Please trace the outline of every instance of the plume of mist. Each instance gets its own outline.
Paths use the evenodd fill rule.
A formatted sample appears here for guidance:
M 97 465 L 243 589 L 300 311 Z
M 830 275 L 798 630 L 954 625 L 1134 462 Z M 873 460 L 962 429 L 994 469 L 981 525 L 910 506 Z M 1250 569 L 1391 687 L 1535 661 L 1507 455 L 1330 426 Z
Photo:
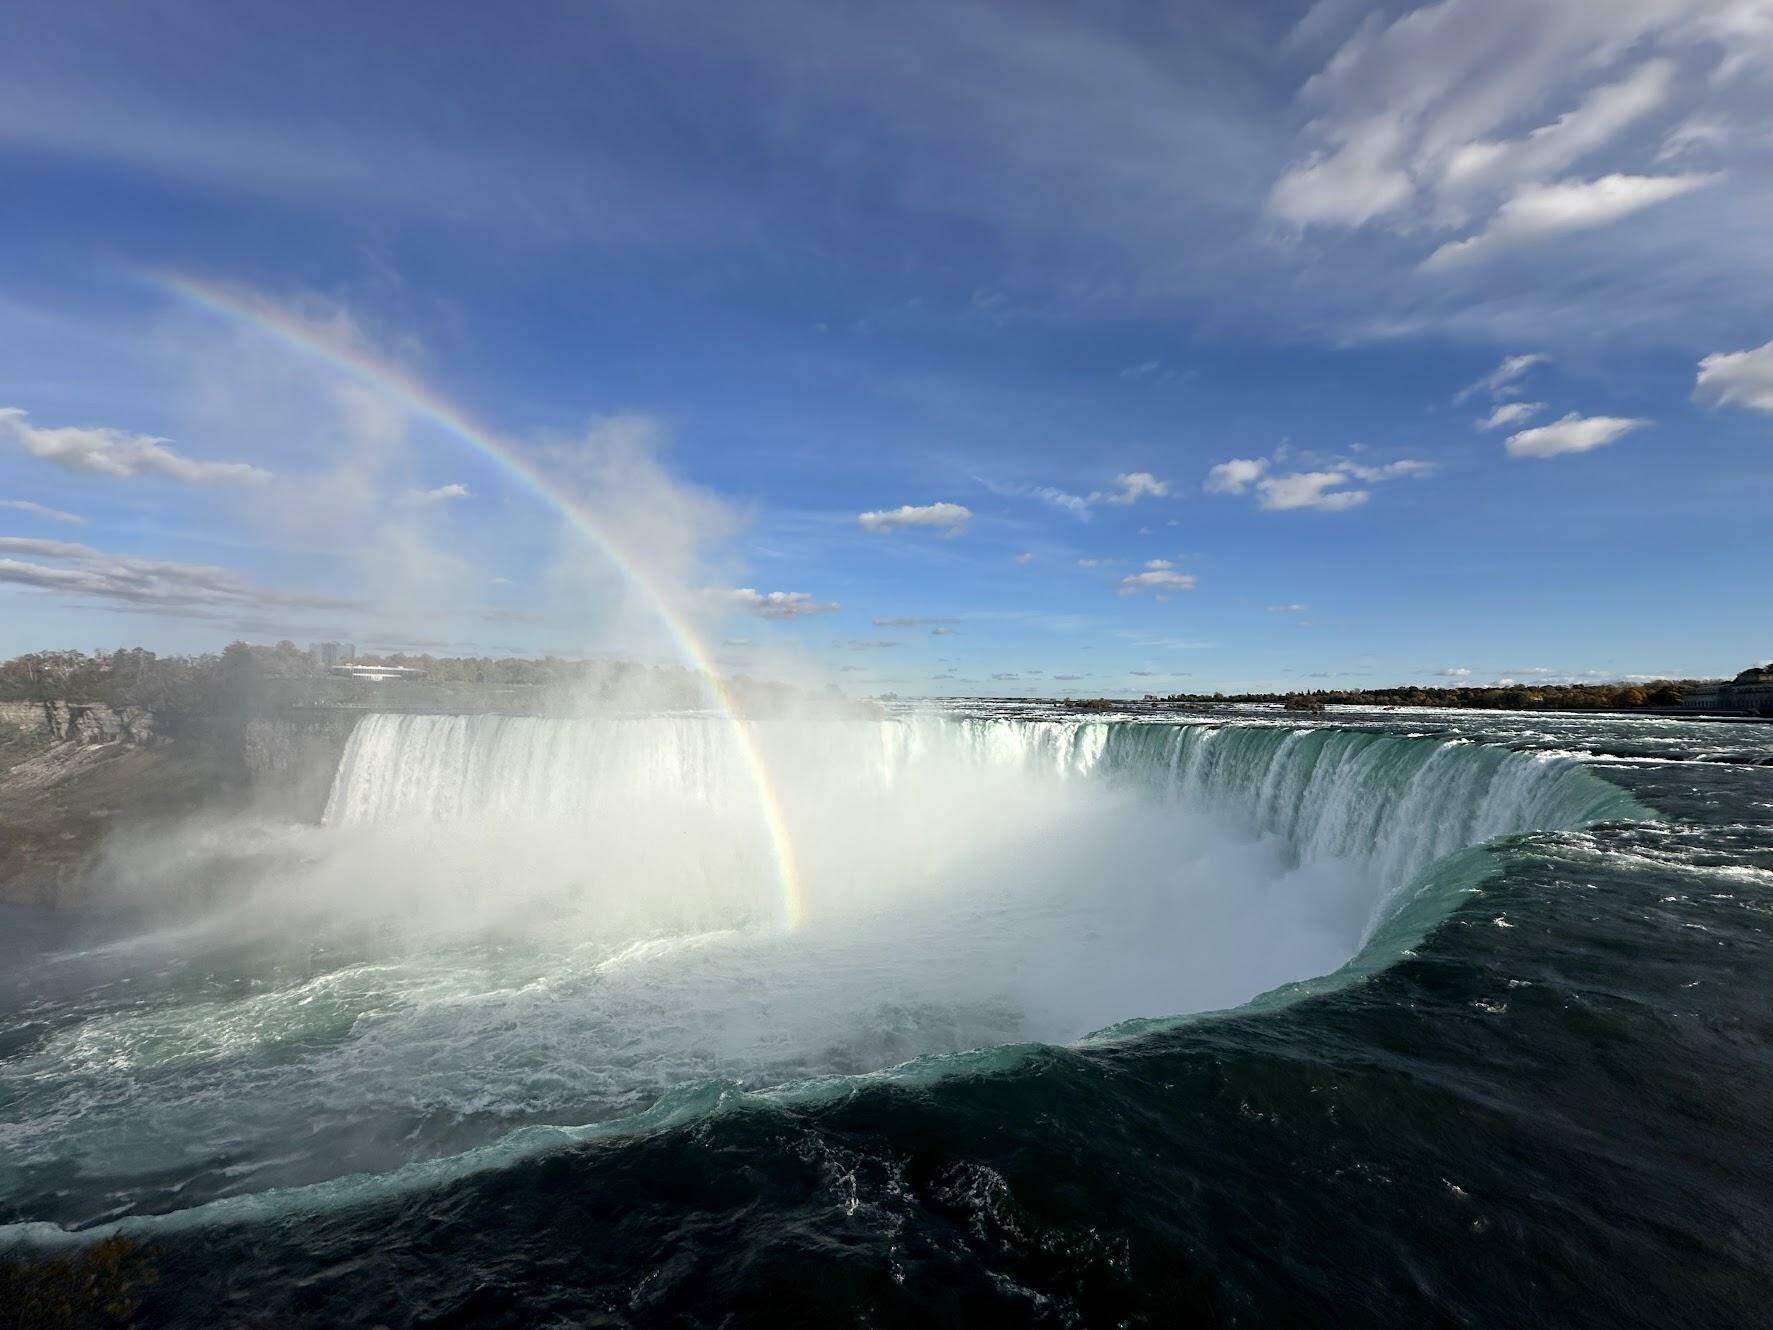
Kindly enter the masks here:
M 680 666 L 692 664 L 684 639 L 718 641 L 727 623 L 746 609 L 730 592 L 745 579 L 730 547 L 749 517 L 741 507 L 686 479 L 670 465 L 668 435 L 657 418 L 638 412 L 595 417 L 576 433 L 509 437 L 540 472 L 559 509 L 523 493 L 496 508 L 482 490 L 440 472 L 440 464 L 484 465 L 380 385 L 323 361 L 297 357 L 252 329 L 222 330 L 202 321 L 168 326 L 161 351 L 170 377 L 185 384 L 180 407 L 200 438 L 254 438 L 274 480 L 229 498 L 257 556 L 357 607 L 304 622 L 291 615 L 287 635 L 348 636 L 358 640 L 459 642 L 477 655 L 540 653 Z M 348 357 L 409 364 L 423 361 L 414 343 L 372 334 L 345 306 L 306 296 L 280 309 Z M 809 690 L 824 685 L 818 671 L 795 651 L 750 651 L 740 668 L 792 677 Z M 513 545 L 541 563 L 529 578 L 491 577 Z M 668 685 L 650 700 L 645 675 L 635 673 L 631 707 L 677 697 Z
M 584 516 L 598 535 L 591 539 L 575 523 L 562 523 L 555 542 L 555 553 L 542 578 L 548 617 L 564 626 L 573 647 L 583 654 L 625 654 L 642 660 L 681 661 L 682 647 L 667 618 L 695 626 L 698 633 L 711 624 L 719 611 L 699 591 L 728 577 L 721 551 L 743 524 L 741 516 L 725 500 L 676 476 L 665 463 L 666 434 L 656 418 L 630 414 L 596 419 L 576 438 L 546 438 L 530 446 L 558 496 Z
M 947 1048 L 949 1035 L 989 1042 L 1073 1038 L 1117 1020 L 1231 1005 L 1279 983 L 1332 970 L 1356 951 L 1386 882 L 1350 862 L 1296 863 L 1287 846 L 1209 814 L 1155 804 L 1147 791 L 1061 775 L 1014 745 L 980 755 L 957 729 L 911 731 L 897 721 L 777 721 L 758 733 L 793 842 L 810 922 L 799 935 L 781 933 L 784 884 L 732 726 L 702 718 L 526 719 L 389 717 L 347 754 L 322 827 L 263 819 L 138 844 L 118 867 L 122 893 L 145 905 L 205 881 L 226 884 L 206 901 L 205 930 L 229 939 L 328 941 L 359 952 L 498 943 L 573 948 L 643 966 L 651 1001 L 689 1005 L 704 1042 L 736 1041 L 722 1055 L 752 1061 L 786 1041 L 815 1062 L 841 1041 L 900 1020 L 909 1002 L 959 1023 L 900 1035 L 886 1060 Z M 727 1029 L 751 965 L 771 974 L 779 1028 L 748 1034 Z M 739 971 L 713 976 L 682 960 L 679 948 L 714 949 Z
M 465 536 L 444 505 L 414 505 L 406 500 L 445 448 L 418 426 L 407 407 L 376 387 L 323 362 L 299 356 L 252 329 L 219 328 L 208 319 L 170 321 L 156 341 L 166 378 L 179 386 L 174 406 L 195 437 L 251 440 L 253 457 L 272 474 L 268 483 L 217 500 L 231 504 L 242 543 L 284 577 L 357 603 L 357 612 L 285 624 L 287 634 L 438 637 L 437 625 L 474 625 L 485 606 L 485 578 L 477 575 L 477 541 Z M 378 345 L 346 308 L 310 297 L 301 302 L 300 315 L 346 352 Z M 416 354 L 410 344 L 401 344 L 402 357 Z
M 225 1157 L 266 1163 L 248 1186 L 280 1186 L 395 1168 L 436 1140 L 418 1125 L 446 1121 L 456 1150 L 497 1139 L 522 1124 L 609 1120 L 714 1083 L 789 1087 L 890 1068 L 925 1055 L 961 1054 L 965 1068 L 1002 1062 L 1028 1041 L 1066 1042 L 1124 1020 L 1228 1007 L 1287 980 L 1331 972 L 1357 949 L 1383 881 L 1351 864 L 1298 861 L 1290 846 L 1132 788 L 1062 775 L 1009 740 L 998 760 L 974 761 L 940 743 L 900 743 L 897 722 L 781 722 L 757 726 L 795 839 L 809 911 L 802 929 L 783 930 L 777 865 L 732 744 L 738 727 L 712 717 L 503 720 L 405 716 L 407 739 L 344 771 L 325 826 L 250 820 L 137 843 L 120 863 L 119 892 L 147 909 L 193 893 L 201 909 L 78 957 L 78 973 L 156 975 L 123 1009 L 50 1038 L 33 1056 L 45 1084 L 100 1085 L 47 1150 L 136 1159 Z M 164 975 L 254 974 L 241 994 L 168 992 Z M 137 1075 L 142 1066 L 180 1068 L 181 1074 Z
M 594 419 L 578 436 L 546 438 L 530 446 L 553 488 L 601 534 L 599 544 L 570 522 L 563 525 L 543 580 L 549 619 L 564 626 L 575 654 L 686 664 L 685 641 L 672 623 L 683 627 L 713 673 L 777 685 L 767 701 L 753 688 L 739 699 L 748 711 L 828 713 L 833 686 L 830 674 L 790 640 L 731 636 L 734 622 L 785 617 L 758 612 L 779 605 L 821 613 L 838 608 L 805 596 L 734 592 L 746 576 L 731 547 L 751 518 L 745 508 L 686 479 L 670 466 L 669 438 L 658 419 L 637 413 Z M 620 701 L 620 710 L 644 710 L 661 699 L 658 678 L 636 672 Z

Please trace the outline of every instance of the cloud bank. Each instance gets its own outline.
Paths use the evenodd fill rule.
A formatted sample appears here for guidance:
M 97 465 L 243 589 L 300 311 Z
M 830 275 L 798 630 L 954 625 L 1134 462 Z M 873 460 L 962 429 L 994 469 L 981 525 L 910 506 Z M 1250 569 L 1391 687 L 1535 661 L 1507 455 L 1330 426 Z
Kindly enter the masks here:
M 355 602 L 329 597 L 256 588 L 225 568 L 110 554 L 80 543 L 0 536 L 0 582 L 94 600 L 107 605 L 189 617 L 218 617 L 218 613 L 273 607 L 334 610 L 355 609 Z M 30 563 L 13 555 L 48 561 Z
M 29 423 L 26 411 L 16 408 L 0 408 L 0 439 L 7 439 L 33 456 L 70 470 L 115 479 L 154 477 L 198 485 L 262 485 L 271 478 L 269 472 L 246 463 L 210 462 L 189 458 L 173 450 L 164 439 L 103 427 L 38 427 Z

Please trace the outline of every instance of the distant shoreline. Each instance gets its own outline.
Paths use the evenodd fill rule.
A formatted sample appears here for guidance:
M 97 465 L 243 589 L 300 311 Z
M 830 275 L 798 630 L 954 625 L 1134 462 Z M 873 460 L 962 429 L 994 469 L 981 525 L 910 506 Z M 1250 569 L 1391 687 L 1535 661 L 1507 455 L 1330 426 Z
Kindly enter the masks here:
M 1086 711 L 1134 711 L 1171 714 L 1210 714 L 1226 712 L 1238 707 L 1266 707 L 1282 714 L 1303 716 L 1326 715 L 1335 710 L 1354 708 L 1376 711 L 1399 710 L 1489 712 L 1503 714 L 1654 719 L 1724 723 L 1769 723 L 1773 717 L 1749 712 L 1704 711 L 1677 707 L 1645 708 L 1582 706 L 1473 704 L 1454 702 L 1325 701 L 1321 708 L 1287 707 L 1284 699 L 1239 696 L 1216 699 L 1143 698 L 1139 699 L 1089 698 L 1048 698 L 1049 703 Z M 996 700 L 1025 703 L 1042 699 L 1008 697 Z

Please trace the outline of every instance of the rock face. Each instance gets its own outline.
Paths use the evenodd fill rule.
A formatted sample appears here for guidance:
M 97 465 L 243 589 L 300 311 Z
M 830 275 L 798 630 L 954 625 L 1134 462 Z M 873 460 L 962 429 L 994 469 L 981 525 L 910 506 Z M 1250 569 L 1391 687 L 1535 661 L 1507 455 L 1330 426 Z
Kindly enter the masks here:
M 156 741 L 151 720 L 140 714 L 120 714 L 108 707 L 8 702 L 0 713 L 0 901 L 58 906 L 80 903 L 91 880 L 91 869 L 108 837 L 120 830 L 173 821 L 196 811 L 228 788 L 206 753 L 180 753 L 169 743 Z
M 157 741 L 152 714 L 137 708 L 116 708 L 103 703 L 88 704 L 53 701 L 46 702 L 0 701 L 0 724 L 9 725 L 29 735 L 38 735 L 55 741 L 85 744 L 125 743 L 147 745 Z
M 322 815 L 339 758 L 361 713 L 343 708 L 293 708 L 284 713 L 243 718 L 156 716 L 138 709 L 62 702 L 0 702 L 0 902 L 69 906 L 87 902 L 105 845 L 174 825 L 198 812 L 252 808 L 296 820 L 317 821 Z
M 323 813 L 341 755 L 360 714 L 354 711 L 315 709 L 305 713 L 247 720 L 240 735 L 239 756 L 258 803 L 299 820 L 317 821 Z

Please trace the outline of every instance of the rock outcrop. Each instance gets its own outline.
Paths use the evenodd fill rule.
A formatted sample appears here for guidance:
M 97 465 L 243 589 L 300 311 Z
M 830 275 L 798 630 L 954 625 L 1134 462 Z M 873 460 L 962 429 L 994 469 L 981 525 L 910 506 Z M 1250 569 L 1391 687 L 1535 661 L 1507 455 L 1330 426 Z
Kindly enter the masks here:
M 107 837 L 120 827 L 133 828 L 189 815 L 228 788 L 207 752 L 181 753 L 158 735 L 151 716 L 138 710 L 55 702 L 0 702 L 0 901 L 61 906 L 81 901 L 93 866 Z
M 147 745 L 158 741 L 152 714 L 134 706 L 119 708 L 103 703 L 0 701 L 0 724 L 11 726 L 29 735 L 38 735 L 55 741 L 85 744 L 123 743 Z

